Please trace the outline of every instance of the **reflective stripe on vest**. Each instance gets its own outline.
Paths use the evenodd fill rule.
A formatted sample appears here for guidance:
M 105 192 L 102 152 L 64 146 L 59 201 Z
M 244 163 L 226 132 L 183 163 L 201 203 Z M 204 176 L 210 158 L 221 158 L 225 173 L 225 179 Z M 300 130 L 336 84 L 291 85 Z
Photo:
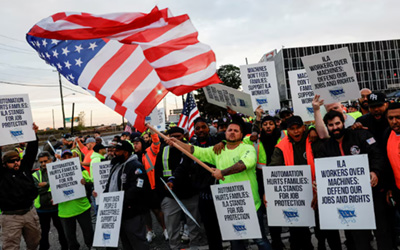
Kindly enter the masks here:
M 39 171 L 37 171 L 33 174 L 33 178 L 34 176 L 39 182 L 40 184 L 42 181 L 42 174 L 39 169 Z M 41 207 L 40 200 L 40 195 L 38 195 L 34 201 L 34 205 L 36 209 L 39 209 Z M 50 185 L 48 191 L 49 192 L 51 192 Z
M 154 166 L 149 157 L 146 151 L 145 153 L 144 153 L 148 162 L 150 166 L 150 168 L 146 170 L 146 174 L 147 173 L 153 170 L 154 168 Z
M 163 166 L 164 170 L 163 171 L 163 175 L 164 177 L 168 177 L 172 176 L 172 172 L 169 168 L 169 162 L 168 164 L 169 154 L 170 146 L 165 146 L 163 150 Z
M 76 153 L 78 156 L 81 162 L 83 162 L 83 159 L 81 151 L 75 148 L 71 150 L 72 153 Z
M 259 159 L 259 154 L 260 156 L 259 152 L 260 148 L 260 143 L 258 139 L 257 141 L 253 142 L 253 147 L 255 148 L 257 155 L 257 165 L 256 165 L 258 169 L 263 169 L 261 168 L 267 165 L 265 163 L 261 163 Z

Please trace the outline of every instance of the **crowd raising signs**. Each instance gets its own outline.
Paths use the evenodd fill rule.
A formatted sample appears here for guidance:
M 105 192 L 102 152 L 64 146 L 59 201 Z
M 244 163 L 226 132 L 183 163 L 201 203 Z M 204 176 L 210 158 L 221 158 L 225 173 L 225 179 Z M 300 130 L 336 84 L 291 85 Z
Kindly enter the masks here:
M 349 52 L 347 47 L 339 49 L 325 52 L 301 58 L 310 81 L 313 86 L 314 93 L 320 95 L 326 104 L 357 99 L 360 97 L 359 88 Z
M 222 240 L 231 240 L 248 239 L 261 238 L 261 234 L 253 198 L 251 187 L 249 181 L 245 181 L 243 182 L 239 182 L 227 184 L 216 185 L 212 185 L 211 188 L 218 219 L 219 225 L 221 229 Z
M 0 96 L 0 139 L 0 146 L 12 144 L 22 142 L 34 141 L 36 138 L 35 134 L 32 128 L 33 123 L 32 119 L 32 115 L 30 106 L 29 97 L 27 94 L 21 94 L 19 95 L 4 95 Z
M 263 168 L 263 174 L 265 191 L 265 195 L 267 203 L 268 226 L 287 226 L 285 227 L 299 226 L 308 227 L 315 226 L 315 218 L 314 211 L 311 207 L 312 198 L 313 198 L 311 173 L 311 169 L 309 165 L 303 165 L 299 166 L 284 166 Z
M 370 176 L 368 160 L 368 156 L 364 154 L 362 155 L 344 156 L 315 159 L 315 170 L 317 186 L 320 227 L 322 229 L 376 229 L 372 194 L 370 182 Z

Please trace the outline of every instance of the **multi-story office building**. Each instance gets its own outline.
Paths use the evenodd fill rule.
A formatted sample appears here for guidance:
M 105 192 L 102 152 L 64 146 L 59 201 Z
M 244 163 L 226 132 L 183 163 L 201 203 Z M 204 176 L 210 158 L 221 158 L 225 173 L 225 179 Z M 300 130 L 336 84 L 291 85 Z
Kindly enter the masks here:
M 344 47 L 348 47 L 355 71 L 357 76 L 357 80 L 360 88 L 368 88 L 374 91 L 378 91 L 391 92 L 400 87 L 400 80 L 399 76 L 400 66 L 400 40 L 386 40 L 384 41 L 376 41 L 353 43 L 327 45 L 303 47 L 291 48 L 282 48 L 273 58 L 275 64 L 280 96 L 281 101 L 285 102 L 291 99 L 288 71 L 304 69 L 301 59 L 301 57 L 319 53 Z

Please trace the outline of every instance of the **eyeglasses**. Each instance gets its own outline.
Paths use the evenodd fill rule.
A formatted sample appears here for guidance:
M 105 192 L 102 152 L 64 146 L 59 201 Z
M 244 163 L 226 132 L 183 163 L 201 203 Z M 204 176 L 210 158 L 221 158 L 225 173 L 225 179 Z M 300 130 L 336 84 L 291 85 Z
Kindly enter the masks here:
M 6 162 L 8 163 L 12 163 L 19 162 L 22 160 L 19 158 L 14 158 L 16 159 L 11 159 Z

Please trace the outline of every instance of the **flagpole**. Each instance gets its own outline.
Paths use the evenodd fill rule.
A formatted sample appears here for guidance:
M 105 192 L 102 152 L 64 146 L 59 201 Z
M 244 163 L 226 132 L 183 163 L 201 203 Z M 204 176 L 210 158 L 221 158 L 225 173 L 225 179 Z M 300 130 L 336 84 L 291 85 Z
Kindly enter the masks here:
M 190 153 L 188 152 L 177 144 L 175 143 L 173 143 L 173 146 L 177 148 L 179 150 L 197 163 L 211 173 L 213 173 L 212 169 L 204 163 Z M 160 136 L 165 140 L 168 140 L 169 138 L 160 132 L 149 124 L 146 124 L 146 128 L 147 127 L 156 133 Z

